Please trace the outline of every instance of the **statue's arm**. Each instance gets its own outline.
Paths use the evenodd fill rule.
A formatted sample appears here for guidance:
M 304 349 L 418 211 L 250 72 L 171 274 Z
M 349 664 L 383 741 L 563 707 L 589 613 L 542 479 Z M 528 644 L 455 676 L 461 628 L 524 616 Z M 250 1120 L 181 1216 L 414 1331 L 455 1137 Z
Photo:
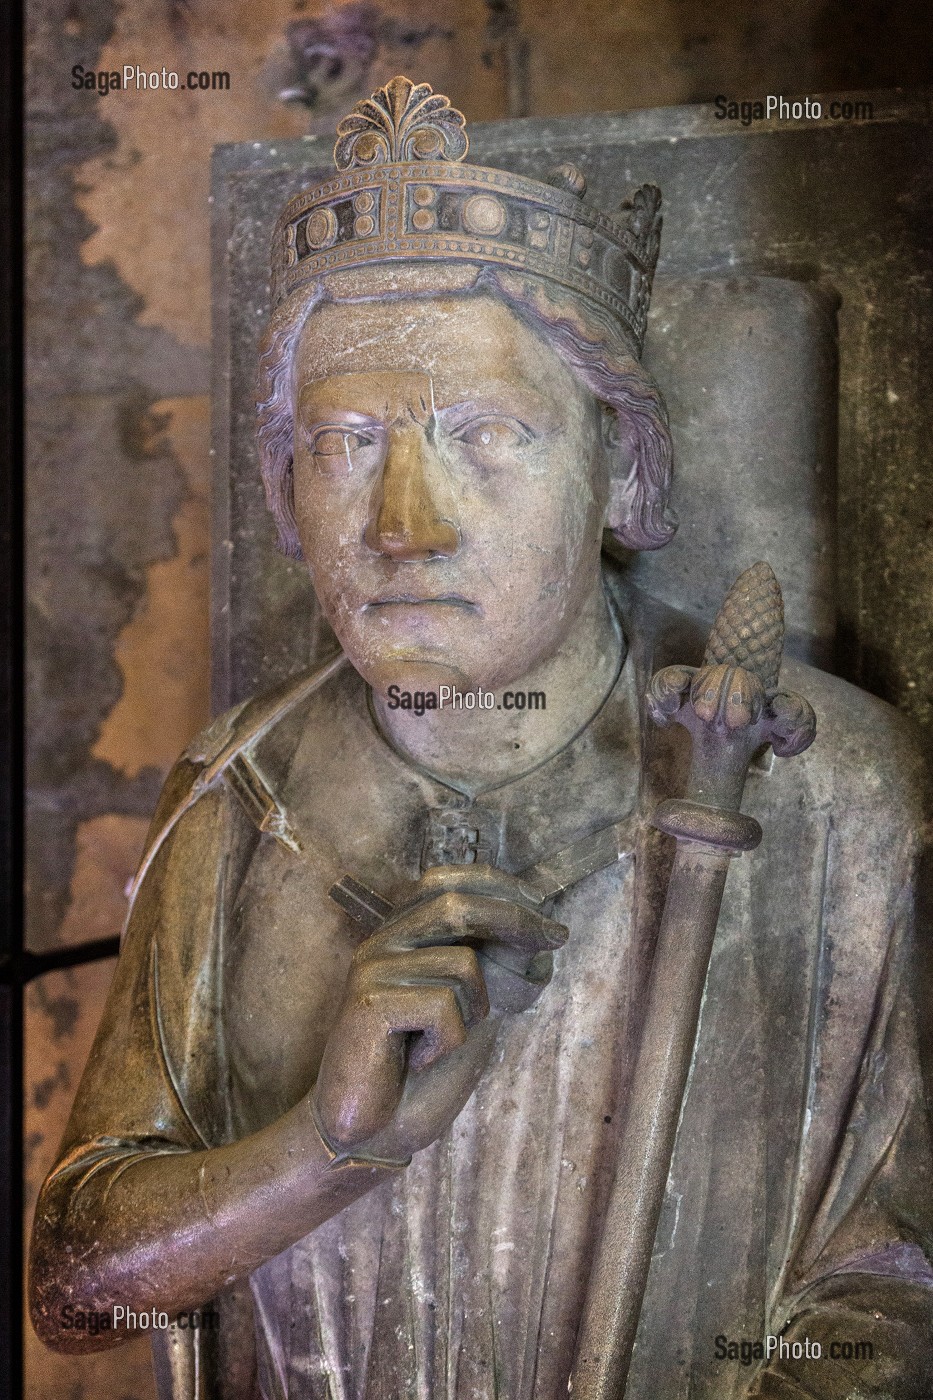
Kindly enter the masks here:
M 107 1328 L 92 1334 L 66 1326 L 67 1309 L 111 1314 L 115 1305 L 169 1314 L 200 1306 L 226 1284 L 253 1271 L 392 1174 L 448 1127 L 469 1097 L 491 1050 L 500 1013 L 513 1008 L 508 1000 L 492 1016 L 480 961 L 466 939 L 507 948 L 517 962 L 512 981 L 535 997 L 549 978 L 539 956 L 564 942 L 567 931 L 539 912 L 540 897 L 512 875 L 478 866 L 433 870 L 413 888 L 411 901 L 356 951 L 320 1064 L 308 1063 L 309 1091 L 280 1119 L 236 1142 L 220 1111 L 225 1090 L 215 1009 L 220 954 L 212 941 L 224 924 L 223 893 L 235 888 L 249 829 L 222 783 L 189 807 L 159 846 L 140 887 L 94 1049 L 83 1077 L 58 1164 L 40 1192 L 33 1235 L 31 1301 L 35 1330 L 52 1346 L 79 1351 L 108 1345 L 127 1335 Z
M 58 1162 L 42 1188 L 37 1207 L 32 1244 L 30 1298 L 35 1329 L 48 1344 L 64 1350 L 90 1350 L 126 1339 L 126 1331 L 105 1329 L 93 1336 L 66 1323 L 78 1311 L 111 1314 L 118 1303 L 137 1312 L 154 1307 L 170 1315 L 203 1304 L 225 1283 L 247 1273 L 310 1231 L 394 1170 L 370 1163 L 336 1162 L 316 1130 L 307 1094 L 286 1114 L 257 1133 L 223 1146 L 208 1146 L 194 1121 L 209 1105 L 187 1105 L 184 1079 L 164 1051 L 173 1034 L 164 1017 L 187 1009 L 158 1005 L 158 956 L 161 949 L 164 964 L 178 952 L 167 947 L 171 939 L 185 940 L 186 994 L 193 1001 L 202 992 L 210 931 L 218 918 L 222 884 L 216 877 L 228 852 L 232 816 L 226 791 L 210 791 L 187 813 L 158 853 L 139 892 L 95 1045 L 84 1074 Z
M 81 1157 L 73 1170 L 67 1156 L 46 1183 L 37 1209 L 32 1254 L 31 1307 L 35 1329 L 46 1343 L 62 1350 L 90 1350 L 118 1342 L 130 1334 L 116 1330 L 91 1335 L 65 1326 L 68 1310 L 112 1314 L 116 1303 L 138 1312 L 154 1308 L 173 1317 L 181 1310 L 200 1306 L 228 1283 L 243 1276 L 295 1242 L 373 1186 L 390 1170 L 365 1163 L 346 1162 L 335 1166 L 312 1121 L 307 1097 L 268 1128 L 228 1146 L 198 1151 L 139 1145 L 137 1152 L 100 1159 L 98 1171 Z

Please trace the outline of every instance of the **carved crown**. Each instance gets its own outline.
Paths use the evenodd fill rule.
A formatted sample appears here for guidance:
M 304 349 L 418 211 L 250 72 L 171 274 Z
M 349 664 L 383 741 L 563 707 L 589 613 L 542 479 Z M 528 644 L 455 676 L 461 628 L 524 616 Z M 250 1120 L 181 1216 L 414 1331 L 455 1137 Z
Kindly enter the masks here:
M 497 265 L 549 279 L 611 315 L 635 355 L 641 354 L 662 223 L 660 190 L 642 185 L 614 216 L 585 203 L 586 181 L 581 172 L 567 163 L 553 170 L 544 182 L 501 170 L 464 163 L 468 142 L 464 116 L 429 86 L 398 76 L 356 107 L 338 126 L 334 157 L 338 175 L 290 200 L 279 219 L 273 242 L 273 298 L 276 305 L 305 285 L 330 272 L 370 263 L 401 261 L 460 261 Z

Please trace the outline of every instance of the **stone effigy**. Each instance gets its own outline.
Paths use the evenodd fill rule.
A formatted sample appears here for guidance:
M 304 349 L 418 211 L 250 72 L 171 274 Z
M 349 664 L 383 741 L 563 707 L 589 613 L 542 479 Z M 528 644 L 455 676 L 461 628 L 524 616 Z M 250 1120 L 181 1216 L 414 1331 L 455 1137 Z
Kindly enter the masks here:
M 64 1328 L 63 1308 L 111 1318 L 117 1307 L 177 1315 L 219 1299 L 220 1337 L 180 1326 L 156 1334 L 157 1367 L 165 1396 L 557 1398 L 782 1397 L 927 1396 L 933 1376 L 930 1156 L 915 1022 L 921 979 L 912 931 L 923 823 L 920 758 L 896 713 L 839 680 L 781 656 L 781 594 L 767 565 L 747 571 L 730 594 L 707 644 L 678 613 L 639 594 L 602 548 L 606 530 L 624 550 L 660 549 L 672 537 L 670 442 L 661 395 L 640 361 L 661 228 L 660 193 L 646 185 L 612 216 L 589 206 L 582 174 L 565 163 L 542 182 L 469 163 L 463 117 L 428 87 L 397 78 L 340 124 L 333 179 L 288 203 L 276 227 L 272 318 L 260 362 L 259 441 L 267 496 L 285 553 L 305 560 L 341 650 L 327 665 L 235 707 L 195 740 L 170 776 L 150 833 L 110 999 L 58 1162 L 39 1198 L 33 1249 L 33 1321 L 50 1344 L 81 1349 L 122 1340 L 127 1327 Z

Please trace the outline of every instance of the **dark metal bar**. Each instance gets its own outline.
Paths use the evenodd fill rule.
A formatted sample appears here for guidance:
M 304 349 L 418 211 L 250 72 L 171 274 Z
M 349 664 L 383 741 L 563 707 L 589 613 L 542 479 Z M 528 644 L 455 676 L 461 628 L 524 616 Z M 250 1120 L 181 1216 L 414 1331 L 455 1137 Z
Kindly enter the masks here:
M 2 9 L 0 41 L 0 302 L 4 309 L 6 334 L 0 340 L 0 641 L 0 952 L 15 958 L 23 946 L 22 837 L 23 833 L 22 684 L 23 588 L 22 579 L 23 432 L 22 315 L 21 284 L 22 250 L 22 15 L 19 0 L 14 0 Z M 15 1397 L 22 1393 L 23 1353 L 22 1271 L 23 1267 L 23 1003 L 21 986 L 0 986 L 0 1290 L 0 1397 Z
M 0 955 L 0 984 L 8 986 L 23 985 L 47 973 L 116 956 L 119 952 L 120 940 L 118 935 L 42 952 L 33 952 L 25 948 Z

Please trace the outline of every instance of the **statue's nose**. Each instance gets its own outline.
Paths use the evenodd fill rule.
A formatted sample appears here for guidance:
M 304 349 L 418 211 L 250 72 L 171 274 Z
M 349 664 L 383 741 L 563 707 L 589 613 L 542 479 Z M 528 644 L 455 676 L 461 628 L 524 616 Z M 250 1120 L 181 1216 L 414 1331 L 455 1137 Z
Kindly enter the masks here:
M 420 560 L 454 555 L 460 544 L 460 532 L 455 516 L 453 497 L 442 465 L 423 427 L 415 422 L 395 425 L 390 429 L 386 459 L 371 503 L 369 520 L 364 533 L 365 543 L 374 551 L 402 560 Z

